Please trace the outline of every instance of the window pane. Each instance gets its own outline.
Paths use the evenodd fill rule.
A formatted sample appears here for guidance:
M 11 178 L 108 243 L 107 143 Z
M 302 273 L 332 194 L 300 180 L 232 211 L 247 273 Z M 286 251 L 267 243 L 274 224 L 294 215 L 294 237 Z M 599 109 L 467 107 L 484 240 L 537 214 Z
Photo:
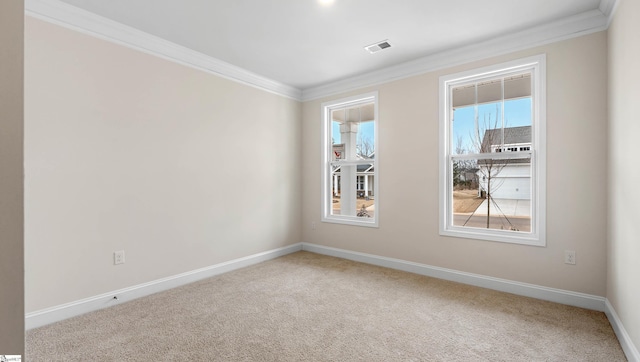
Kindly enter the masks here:
M 527 97 L 520 99 L 505 101 L 504 107 L 505 119 L 505 127 L 532 126 L 532 119 L 531 108 L 532 106 L 531 97 Z
M 345 155 L 342 159 L 351 160 L 357 160 L 375 158 L 375 153 L 374 102 L 333 111 L 332 114 L 331 130 L 332 144 L 345 144 Z
M 531 89 L 531 75 L 530 71 L 525 73 L 519 74 L 509 76 L 504 79 L 504 99 L 507 101 L 515 99 L 524 98 L 530 98 L 532 94 Z
M 483 153 L 491 152 L 490 146 L 483 145 L 483 141 L 486 139 L 487 131 L 496 129 L 499 131 L 490 132 L 489 136 L 493 139 L 492 143 L 502 143 L 502 106 L 502 101 L 480 105 L 457 108 L 453 110 L 454 114 L 452 130 L 451 151 L 452 154 Z
M 531 201 L 532 197 L 531 182 L 531 161 L 528 157 L 515 159 L 492 159 L 454 160 L 452 166 L 453 171 L 452 222 L 453 226 L 476 228 L 484 228 L 525 232 L 531 232 Z
M 365 121 L 360 123 L 360 126 L 358 130 L 356 141 L 356 150 L 358 158 L 365 159 L 371 159 L 375 158 L 375 136 L 374 121 Z
M 476 138 L 474 141 L 474 152 L 481 153 L 486 153 L 493 152 L 492 146 L 503 144 L 503 135 L 502 102 L 495 103 L 477 105 L 478 111 L 478 120 Z
M 332 120 L 331 125 L 331 140 L 332 144 L 342 144 L 340 130 L 340 123 Z
M 461 154 L 474 153 L 475 128 L 475 107 L 471 106 L 463 107 L 454 109 L 454 114 L 452 130 L 452 148 L 451 152 L 454 154 Z
M 330 183 L 331 187 L 331 215 L 340 215 L 355 216 L 365 218 L 373 218 L 375 214 L 374 175 L 374 168 L 372 164 L 359 164 L 357 165 L 350 165 L 332 166 L 333 170 Z M 355 194 L 349 199 L 344 199 L 345 193 L 341 192 L 349 186 L 347 183 L 348 174 L 356 170 L 355 185 Z

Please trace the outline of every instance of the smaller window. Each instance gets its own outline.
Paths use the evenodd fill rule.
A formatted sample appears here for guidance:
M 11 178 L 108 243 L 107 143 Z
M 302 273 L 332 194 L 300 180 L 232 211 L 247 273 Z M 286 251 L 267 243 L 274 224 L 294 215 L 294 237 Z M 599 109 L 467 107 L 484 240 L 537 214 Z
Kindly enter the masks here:
M 370 93 L 365 95 L 328 102 L 322 104 L 323 163 L 322 178 L 322 221 L 364 226 L 377 226 L 379 210 L 378 179 L 377 116 L 377 93 Z

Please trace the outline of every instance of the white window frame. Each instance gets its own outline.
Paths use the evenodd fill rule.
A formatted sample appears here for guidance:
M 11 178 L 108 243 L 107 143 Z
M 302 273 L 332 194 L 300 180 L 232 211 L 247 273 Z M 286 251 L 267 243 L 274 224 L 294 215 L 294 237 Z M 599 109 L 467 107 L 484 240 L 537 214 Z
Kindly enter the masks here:
M 379 213 L 380 209 L 379 184 L 379 169 L 378 116 L 378 92 L 371 92 L 363 94 L 322 103 L 321 107 L 322 117 L 322 180 L 321 184 L 322 190 L 321 210 L 322 222 L 334 223 L 370 227 L 378 227 Z M 331 137 L 331 132 L 332 122 L 331 115 L 333 111 L 368 103 L 374 103 L 374 140 L 375 158 L 372 160 L 367 160 L 366 164 L 373 164 L 375 209 L 374 216 L 369 218 L 343 215 L 332 215 L 331 165 L 354 165 L 361 164 L 364 162 L 349 160 L 332 160 Z
M 439 208 L 439 228 L 440 235 L 538 246 L 546 246 L 546 83 L 546 56 L 544 54 L 440 77 L 440 139 L 439 162 L 440 170 L 439 189 L 440 193 Z M 453 188 L 453 166 L 452 150 L 454 146 L 452 138 L 452 89 L 457 86 L 483 79 L 498 77 L 520 71 L 531 71 L 532 87 L 532 136 L 531 151 L 494 153 L 490 154 L 496 158 L 513 157 L 519 154 L 526 155 L 531 155 L 531 232 L 516 232 L 505 230 L 501 230 L 453 226 L 452 196 Z

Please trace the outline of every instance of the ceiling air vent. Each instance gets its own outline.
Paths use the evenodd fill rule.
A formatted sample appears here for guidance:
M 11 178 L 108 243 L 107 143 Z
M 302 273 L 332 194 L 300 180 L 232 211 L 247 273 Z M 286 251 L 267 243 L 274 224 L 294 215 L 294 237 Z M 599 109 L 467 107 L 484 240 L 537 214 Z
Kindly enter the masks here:
M 368 52 L 372 54 L 387 48 L 391 47 L 390 42 L 389 44 L 388 40 L 383 40 L 385 41 L 378 42 L 374 44 L 367 46 L 364 47 Z

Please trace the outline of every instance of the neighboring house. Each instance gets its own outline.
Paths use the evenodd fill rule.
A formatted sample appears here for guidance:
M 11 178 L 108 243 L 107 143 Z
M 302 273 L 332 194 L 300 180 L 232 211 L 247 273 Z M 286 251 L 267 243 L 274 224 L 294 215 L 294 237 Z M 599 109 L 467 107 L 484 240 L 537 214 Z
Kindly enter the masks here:
M 357 164 L 356 179 L 356 191 L 358 197 L 369 197 L 374 196 L 374 164 Z M 333 182 L 333 195 L 336 196 L 340 195 L 340 186 L 341 184 L 340 167 L 333 174 L 334 179 Z M 375 157 L 375 153 L 373 153 L 367 157 L 372 159 Z M 359 156 L 357 157 L 364 160 L 365 158 Z
M 357 165 L 357 186 L 356 188 L 358 197 L 363 197 L 374 196 L 374 165 Z
M 490 192 L 493 199 L 512 199 L 529 200 L 531 196 L 531 167 L 530 157 L 505 160 L 478 160 L 478 167 L 479 195 L 486 195 L 488 183 L 490 177 Z M 504 128 L 504 136 L 501 129 L 493 129 L 485 131 L 481 147 L 481 153 L 493 153 L 531 151 L 531 125 L 518 127 Z
M 473 189 L 474 188 L 478 188 L 479 186 L 478 180 L 478 176 L 477 174 L 478 170 L 477 168 L 473 168 L 473 169 L 461 172 L 460 176 L 460 180 L 467 183 L 468 187 Z
M 471 168 L 466 168 L 459 171 L 454 171 L 454 186 L 458 185 L 462 185 L 463 188 L 470 189 L 474 189 L 479 187 L 478 180 L 478 172 L 479 170 L 476 166 Z

